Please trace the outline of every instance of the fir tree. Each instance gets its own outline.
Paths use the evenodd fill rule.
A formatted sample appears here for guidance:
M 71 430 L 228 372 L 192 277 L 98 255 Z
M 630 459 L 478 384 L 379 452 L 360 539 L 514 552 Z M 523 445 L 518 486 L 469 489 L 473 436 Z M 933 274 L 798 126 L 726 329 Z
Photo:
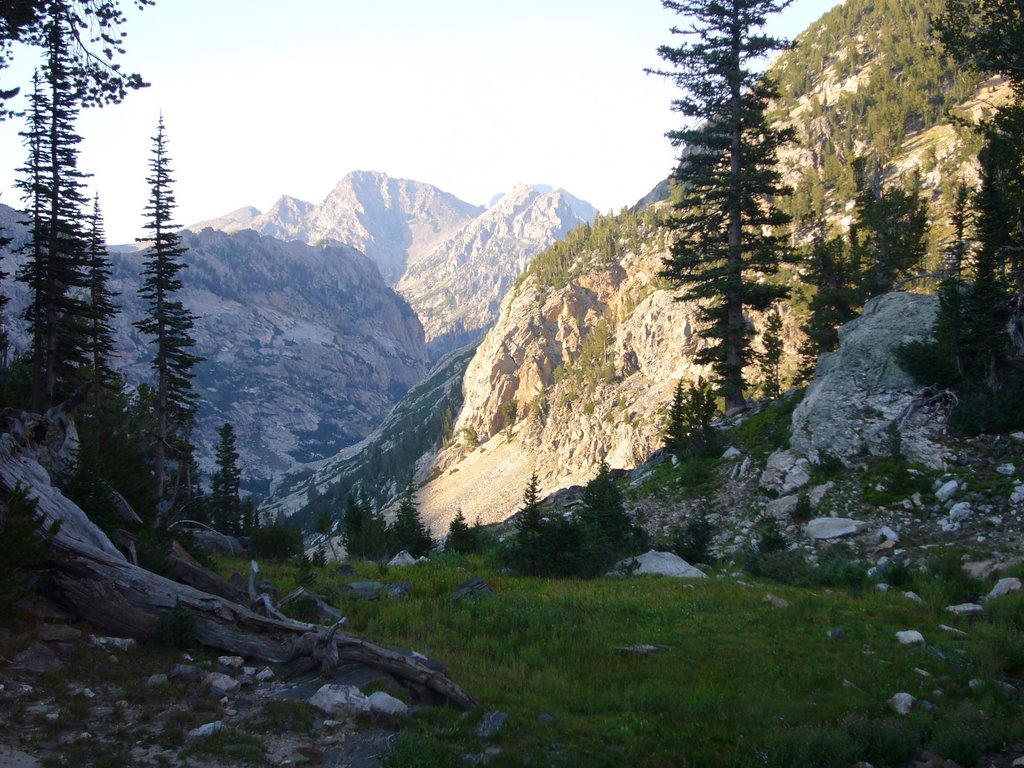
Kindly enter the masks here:
M 905 188 L 895 187 L 883 190 L 880 177 L 868 178 L 861 166 L 857 171 L 860 187 L 856 200 L 855 215 L 850 231 L 852 266 L 860 288 L 860 305 L 869 298 L 893 290 L 897 280 L 920 266 L 927 250 L 928 204 L 918 193 L 919 181 L 911 177 Z
M 766 318 L 764 331 L 762 337 L 762 350 L 757 356 L 758 367 L 762 378 L 762 392 L 765 397 L 772 400 L 780 398 L 782 391 L 781 363 L 784 355 L 783 320 L 778 310 L 774 309 Z
M 450 523 L 449 531 L 444 547 L 446 552 L 453 552 L 461 554 L 469 554 L 475 551 L 472 530 L 468 524 L 461 507 Z
M 47 25 L 58 21 L 66 25 L 69 37 L 76 42 L 69 63 L 69 72 L 72 83 L 84 107 L 120 102 L 129 90 L 148 86 L 139 74 L 125 74 L 115 58 L 124 54 L 125 33 L 120 30 L 126 17 L 117 0 L 9 0 L 0 5 L 0 74 L 13 57 L 14 43 L 45 48 L 47 44 Z M 4 102 L 19 93 L 19 88 L 0 88 L 0 120 L 14 113 L 4 107 Z M 132 0 L 132 5 L 140 9 L 154 4 L 156 0 Z
M 226 421 L 218 431 L 219 440 L 216 451 L 216 461 L 217 469 L 211 477 L 211 494 L 212 518 L 215 528 L 226 533 L 240 533 L 242 528 L 240 491 L 241 473 L 238 463 L 240 456 L 236 447 L 236 436 L 232 425 Z
M 848 245 L 840 238 L 817 237 L 804 259 L 805 268 L 804 281 L 815 290 L 811 300 L 811 311 L 802 329 L 807 339 L 801 348 L 803 363 L 800 378 L 805 381 L 811 378 L 818 358 L 822 352 L 833 352 L 839 349 L 839 328 L 856 317 L 859 305 L 857 280 L 850 257 Z
M 148 303 L 148 315 L 134 325 L 143 333 L 154 338 L 155 353 L 152 365 L 157 377 L 157 437 L 154 464 L 157 497 L 164 500 L 167 490 L 169 453 L 177 459 L 179 470 L 185 466 L 191 453 L 191 433 L 194 422 L 196 396 L 192 385 L 193 367 L 202 359 L 192 352 L 194 341 L 191 336 L 195 318 L 175 296 L 181 288 L 179 274 L 186 266 L 182 258 L 187 251 L 172 221 L 172 214 L 176 204 L 171 186 L 173 182 L 167 153 L 163 119 L 161 115 L 150 161 L 150 199 L 145 211 L 148 218 L 145 228 L 150 233 L 139 241 L 149 243 L 143 271 L 144 281 L 139 294 Z M 179 485 L 184 478 L 179 471 Z
M 87 255 L 89 292 L 88 297 L 89 313 L 87 327 L 87 347 L 90 354 L 93 380 L 93 403 L 97 409 L 101 406 L 104 391 L 114 388 L 116 377 L 109 363 L 114 354 L 113 319 L 118 311 L 114 302 L 116 295 L 109 287 L 111 268 L 106 248 L 98 195 L 94 199 L 94 204 L 87 234 Z
M 47 56 L 42 72 L 36 75 L 30 104 L 28 129 L 22 135 L 29 150 L 29 158 L 18 183 L 28 207 L 26 222 L 30 230 L 30 241 L 26 248 L 28 257 L 18 277 L 30 287 L 30 300 L 26 312 L 33 341 L 31 409 L 45 410 L 67 395 L 81 380 L 81 370 L 88 360 L 86 339 L 89 309 L 82 297 L 88 286 L 87 244 L 84 229 L 84 174 L 78 168 L 78 145 L 82 139 L 75 131 L 80 93 L 75 90 L 65 19 L 55 16 L 44 25 Z
M 668 133 L 673 145 L 686 147 L 673 177 L 682 193 L 667 224 L 677 232 L 662 275 L 685 289 L 682 298 L 702 301 L 701 316 L 706 326 L 703 334 L 715 342 L 698 354 L 698 362 L 713 364 L 727 410 L 745 405 L 743 368 L 750 362 L 750 328 L 744 316 L 744 309 L 765 310 L 787 293 L 785 288 L 758 278 L 777 272 L 779 265 L 792 260 L 792 252 L 780 231 L 790 220 L 775 204 L 787 192 L 778 169 L 777 149 L 792 138 L 792 131 L 771 127 L 765 114 L 770 100 L 777 95 L 774 83 L 760 72 L 759 62 L 775 51 L 789 47 L 786 42 L 760 32 L 769 16 L 787 6 L 789 0 L 663 0 L 664 7 L 688 18 L 686 28 L 671 29 L 688 40 L 678 47 L 662 46 L 657 52 L 672 68 L 654 72 L 671 78 L 683 91 L 672 107 L 695 125 Z
M 538 476 L 535 472 L 529 480 L 524 492 L 522 505 L 514 521 L 516 535 L 511 556 L 513 566 L 521 572 L 530 575 L 537 575 L 542 573 L 547 562 L 546 542 L 547 522 L 540 505 Z
M 582 511 L 577 513 L 575 521 L 583 527 L 585 547 L 580 566 L 580 575 L 597 575 L 605 572 L 620 558 L 626 555 L 637 554 L 642 544 L 644 537 L 641 531 L 633 525 L 625 511 L 623 495 L 611 474 L 610 467 L 602 457 L 596 475 L 586 485 L 581 495 Z
M 670 410 L 665 432 L 664 446 L 681 459 L 686 460 L 706 457 L 714 453 L 717 447 L 717 440 L 711 424 L 718 410 L 713 390 L 708 382 L 702 378 L 695 383 L 686 383 L 682 380 L 677 384 Z
M 373 560 L 383 558 L 387 553 L 386 523 L 382 515 L 376 511 L 372 502 L 365 492 L 358 492 L 351 491 L 346 498 L 345 516 L 342 531 L 342 540 L 349 558 Z
M 429 553 L 433 543 L 429 532 L 419 515 L 415 500 L 415 490 L 410 477 L 404 492 L 394 521 L 389 530 L 390 544 L 390 549 L 393 554 L 403 550 L 415 557 L 425 556 Z

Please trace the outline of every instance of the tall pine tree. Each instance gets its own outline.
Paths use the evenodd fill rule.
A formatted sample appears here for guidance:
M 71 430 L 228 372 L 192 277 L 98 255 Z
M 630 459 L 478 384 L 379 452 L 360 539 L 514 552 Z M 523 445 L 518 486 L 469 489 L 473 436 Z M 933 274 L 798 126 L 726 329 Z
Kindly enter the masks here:
M 81 371 L 88 360 L 86 339 L 89 309 L 83 296 L 88 286 L 87 248 L 84 224 L 84 174 L 78 168 L 78 145 L 82 139 L 75 131 L 80 93 L 76 90 L 66 20 L 55 14 L 44 26 L 47 54 L 43 71 L 35 76 L 27 130 L 22 134 L 30 154 L 19 183 L 28 208 L 24 223 L 30 228 L 30 240 L 26 248 L 27 258 L 17 278 L 29 285 L 30 297 L 26 313 L 33 344 L 31 371 L 32 386 L 30 408 L 43 411 L 68 394 L 82 379 Z
M 182 286 L 179 274 L 186 266 L 182 258 L 187 251 L 172 221 L 172 214 L 176 204 L 172 188 L 173 181 L 167 151 L 163 118 L 161 114 L 153 146 L 147 182 L 150 186 L 150 199 L 146 209 L 148 236 L 139 240 L 148 244 L 142 275 L 144 280 L 139 294 L 148 304 L 147 316 L 134 324 L 141 332 L 152 337 L 155 343 L 155 353 L 152 365 L 157 377 L 156 394 L 157 431 L 154 464 L 157 498 L 163 500 L 167 495 L 170 459 L 176 462 L 179 477 L 176 486 L 189 485 L 187 474 L 192 458 L 191 432 L 194 425 L 196 395 L 192 385 L 193 367 L 202 359 L 193 353 L 194 343 L 191 333 L 195 316 L 175 297 Z
M 657 53 L 671 68 L 651 71 L 672 79 L 683 92 L 672 107 L 694 125 L 668 133 L 674 146 L 684 148 L 674 178 L 682 193 L 668 222 L 677 233 L 662 274 L 685 289 L 682 298 L 700 300 L 705 336 L 715 341 L 698 355 L 698 362 L 713 364 L 727 410 L 745 405 L 743 367 L 750 362 L 751 329 L 744 316 L 745 308 L 765 310 L 788 292 L 759 278 L 777 272 L 779 265 L 792 260 L 792 251 L 780 231 L 790 220 L 776 205 L 776 199 L 788 193 L 778 169 L 777 149 L 792 138 L 792 131 L 771 127 L 766 115 L 769 100 L 776 95 L 776 85 L 759 71 L 764 58 L 789 46 L 786 42 L 761 32 L 769 15 L 786 7 L 790 0 L 663 0 L 662 5 L 685 18 L 687 26 L 670 30 L 686 39 L 679 47 L 661 46 Z

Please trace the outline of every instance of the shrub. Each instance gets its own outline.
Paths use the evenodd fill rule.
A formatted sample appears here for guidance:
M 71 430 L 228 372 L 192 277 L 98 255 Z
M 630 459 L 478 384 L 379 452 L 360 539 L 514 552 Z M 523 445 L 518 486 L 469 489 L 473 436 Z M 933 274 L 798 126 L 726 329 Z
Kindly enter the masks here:
M 30 588 L 34 572 L 41 570 L 50 553 L 52 540 L 60 524 L 46 525 L 44 515 L 37 510 L 37 501 L 29 496 L 27 490 L 18 486 L 0 505 L 0 605 L 8 602 L 12 603 L 24 596 Z
M 153 642 L 160 647 L 184 651 L 195 647 L 197 643 L 196 625 L 194 616 L 181 605 L 180 601 L 176 601 L 174 607 L 161 615 L 155 632 L 153 636 Z
M 672 551 L 680 557 L 690 563 L 710 563 L 712 559 L 709 550 L 714 534 L 714 528 L 705 515 L 702 513 L 689 519 L 684 526 L 675 530 L 672 540 Z
M 302 537 L 299 531 L 290 529 L 282 521 L 276 521 L 268 525 L 262 526 L 257 530 L 253 532 L 250 543 L 250 547 L 254 555 L 263 558 L 278 560 L 287 560 L 298 556 L 302 551 Z

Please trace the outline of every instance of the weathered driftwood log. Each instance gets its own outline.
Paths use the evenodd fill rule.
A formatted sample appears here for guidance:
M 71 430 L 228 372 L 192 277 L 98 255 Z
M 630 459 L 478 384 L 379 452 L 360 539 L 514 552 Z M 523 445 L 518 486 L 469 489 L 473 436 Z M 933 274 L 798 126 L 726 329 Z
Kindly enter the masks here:
M 62 413 L 60 419 L 5 412 L 4 421 L 11 432 L 0 434 L 0 505 L 16 487 L 26 488 L 48 521 L 61 521 L 54 543 L 53 581 L 61 600 L 80 614 L 83 619 L 106 632 L 128 637 L 149 638 L 156 630 L 161 616 L 179 604 L 194 617 L 198 642 L 207 646 L 263 662 L 282 663 L 309 656 L 332 668 L 342 661 L 355 661 L 379 669 L 416 686 L 422 686 L 464 709 L 476 705 L 472 697 L 444 675 L 416 658 L 403 655 L 340 631 L 338 625 L 325 629 L 279 616 L 275 618 L 258 614 L 240 601 L 246 597 L 229 585 L 228 591 L 197 563 L 180 556 L 175 557 L 178 567 L 189 573 L 191 580 L 224 595 L 173 581 L 130 563 L 76 505 L 52 486 L 48 473 L 38 459 L 62 461 L 61 448 L 76 443 L 73 422 Z

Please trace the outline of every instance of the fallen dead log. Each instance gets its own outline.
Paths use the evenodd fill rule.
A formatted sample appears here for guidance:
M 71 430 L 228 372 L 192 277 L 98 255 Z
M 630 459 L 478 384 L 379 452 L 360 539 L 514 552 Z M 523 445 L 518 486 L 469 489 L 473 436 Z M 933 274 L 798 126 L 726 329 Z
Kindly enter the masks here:
M 73 446 L 73 422 L 30 416 L 7 420 L 6 424 L 31 424 L 32 434 L 1 434 L 0 442 L 0 503 L 18 487 L 25 488 L 49 521 L 61 521 L 54 542 L 53 585 L 61 603 L 104 632 L 147 640 L 156 632 L 161 616 L 178 605 L 194 617 L 197 640 L 203 645 L 265 663 L 288 663 L 304 657 L 314 659 L 328 673 L 342 661 L 358 662 L 382 670 L 411 685 L 423 687 L 464 709 L 476 706 L 474 699 L 444 674 L 418 659 L 392 651 L 350 634 L 339 632 L 339 625 L 328 628 L 291 620 L 276 612 L 276 617 L 261 615 L 240 601 L 246 599 L 239 590 L 224 590 L 200 564 L 178 557 L 177 561 L 197 583 L 209 578 L 208 586 L 217 585 L 218 594 L 174 581 L 130 563 L 80 509 L 53 487 L 35 446 L 47 445 L 46 454 L 54 455 L 55 438 L 43 428 L 50 423 L 61 429 L 60 441 Z

